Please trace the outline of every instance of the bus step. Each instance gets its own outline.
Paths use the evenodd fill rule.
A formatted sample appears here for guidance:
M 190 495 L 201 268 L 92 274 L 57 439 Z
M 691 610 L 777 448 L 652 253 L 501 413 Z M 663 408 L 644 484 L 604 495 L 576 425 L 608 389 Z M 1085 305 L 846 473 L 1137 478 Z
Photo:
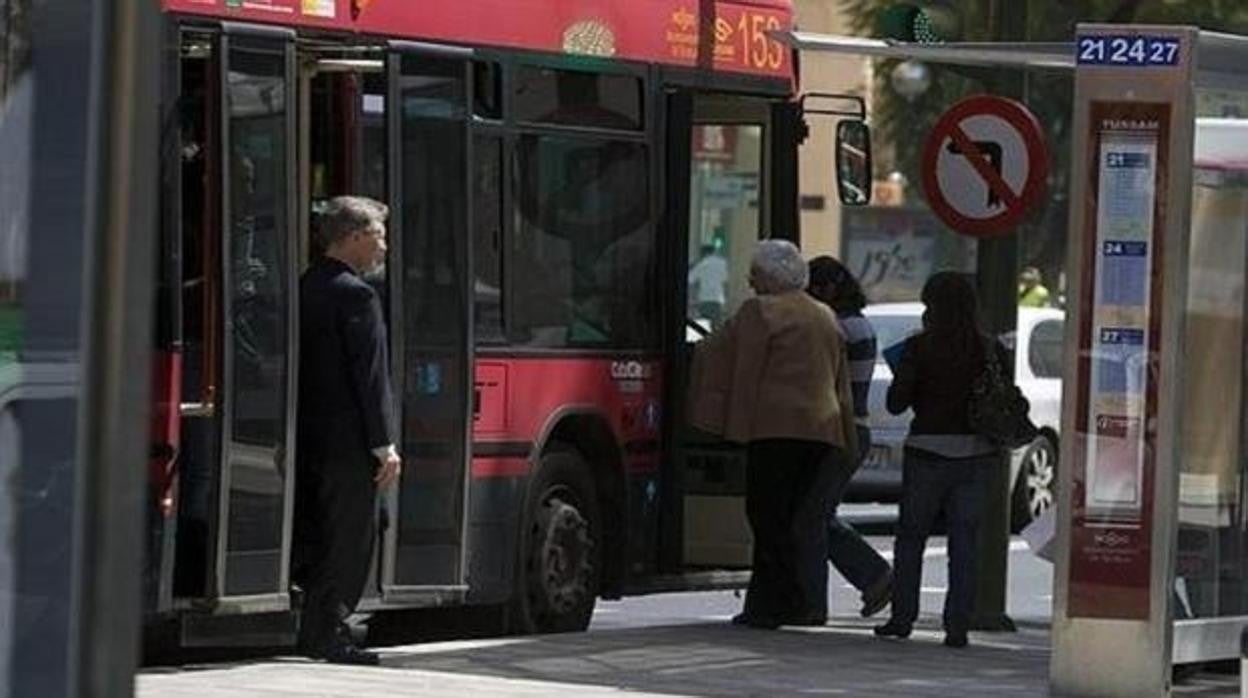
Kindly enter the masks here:
M 181 643 L 183 647 L 286 647 L 294 644 L 297 629 L 294 613 L 286 612 L 234 615 L 187 614 L 182 616 Z

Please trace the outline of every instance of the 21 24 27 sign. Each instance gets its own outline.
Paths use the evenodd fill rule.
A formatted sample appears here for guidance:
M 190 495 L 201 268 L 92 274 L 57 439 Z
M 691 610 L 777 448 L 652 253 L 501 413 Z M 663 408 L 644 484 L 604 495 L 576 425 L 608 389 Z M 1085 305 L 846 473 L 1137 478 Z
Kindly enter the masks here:
M 1173 66 L 1177 64 L 1179 55 L 1179 39 L 1164 37 L 1129 35 L 1095 35 L 1080 37 L 1077 44 L 1077 63 L 1081 65 L 1096 65 L 1142 67 L 1155 66 Z

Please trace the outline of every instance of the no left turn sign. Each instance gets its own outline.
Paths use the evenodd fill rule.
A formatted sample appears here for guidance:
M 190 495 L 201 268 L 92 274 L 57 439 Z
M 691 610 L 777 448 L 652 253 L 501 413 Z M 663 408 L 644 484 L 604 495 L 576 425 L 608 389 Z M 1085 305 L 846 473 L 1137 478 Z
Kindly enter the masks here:
M 954 230 L 972 236 L 987 237 L 1008 233 L 1041 198 L 1045 189 L 1049 164 L 1041 126 L 1032 114 L 1019 102 L 995 96 L 974 96 L 957 103 L 938 120 L 926 141 L 921 166 L 924 186 L 929 204 L 936 215 Z

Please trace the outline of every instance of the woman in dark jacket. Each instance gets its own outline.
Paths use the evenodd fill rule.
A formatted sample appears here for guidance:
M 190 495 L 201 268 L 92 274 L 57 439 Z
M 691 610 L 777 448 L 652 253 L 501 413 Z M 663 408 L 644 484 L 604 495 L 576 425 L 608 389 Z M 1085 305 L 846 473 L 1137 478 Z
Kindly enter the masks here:
M 914 415 L 905 445 L 899 527 L 895 545 L 892 614 L 889 622 L 875 629 L 876 636 L 907 638 L 918 615 L 922 561 L 926 540 L 939 513 L 944 511 L 948 523 L 949 585 L 944 608 L 945 644 L 952 647 L 966 647 L 975 591 L 975 543 L 989 470 L 1002 464 L 999 449 L 969 427 L 968 406 L 972 383 L 984 369 L 988 350 L 995 351 L 1001 366 L 1010 365 L 1002 347 L 980 332 L 975 291 L 963 275 L 945 271 L 932 275 L 922 290 L 924 331 L 906 340 L 887 395 L 887 409 L 895 415 L 912 408 Z

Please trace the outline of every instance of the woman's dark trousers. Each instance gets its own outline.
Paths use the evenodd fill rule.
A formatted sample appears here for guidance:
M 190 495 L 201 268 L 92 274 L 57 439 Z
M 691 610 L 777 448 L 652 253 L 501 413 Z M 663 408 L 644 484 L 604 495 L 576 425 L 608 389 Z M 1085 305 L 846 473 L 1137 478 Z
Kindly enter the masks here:
M 953 633 L 964 633 L 968 630 L 973 611 L 976 572 L 975 541 L 984 501 L 988 470 L 1001 465 L 997 454 L 961 459 L 950 459 L 912 449 L 905 450 L 903 472 L 903 488 L 898 535 L 895 542 L 894 585 L 891 622 L 907 627 L 912 626 L 918 615 L 923 556 L 927 538 L 939 513 L 945 511 L 948 529 L 948 584 L 943 617 L 945 631 Z
M 746 508 L 754 539 L 752 574 L 743 612 L 751 619 L 763 623 L 822 622 L 827 612 L 826 526 L 825 521 L 828 472 L 825 461 L 830 445 L 822 442 L 788 439 L 768 439 L 749 442 L 747 449 L 747 485 Z

